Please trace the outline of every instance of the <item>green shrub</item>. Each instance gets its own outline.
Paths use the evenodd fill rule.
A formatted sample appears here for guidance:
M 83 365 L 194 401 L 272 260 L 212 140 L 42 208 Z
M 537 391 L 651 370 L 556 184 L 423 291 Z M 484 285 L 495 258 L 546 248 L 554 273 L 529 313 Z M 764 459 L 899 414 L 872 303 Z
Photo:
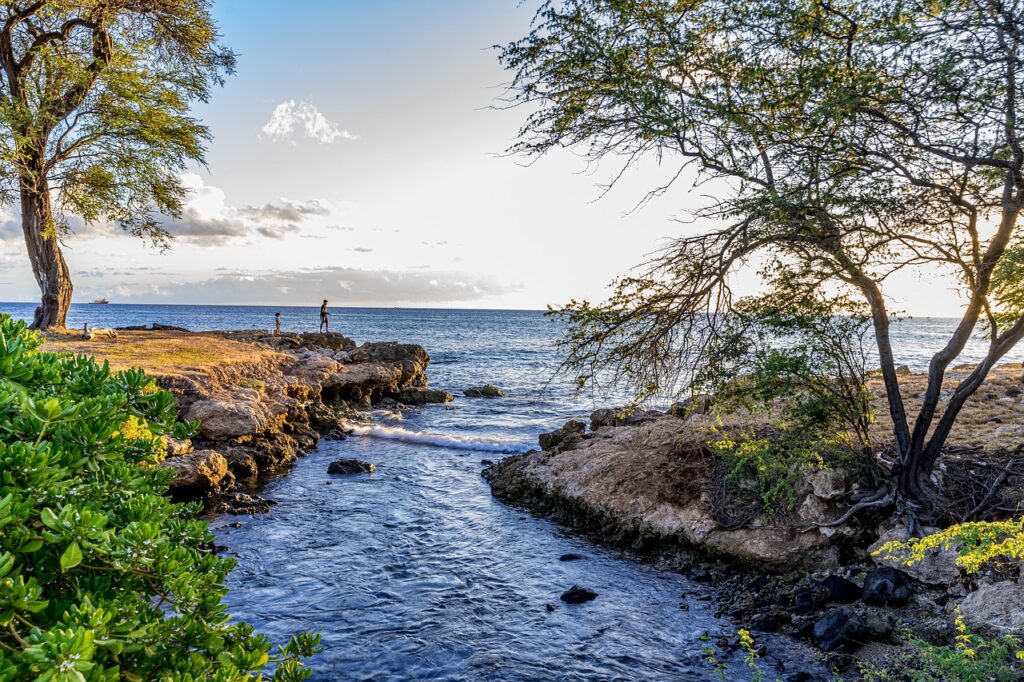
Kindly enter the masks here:
M 196 425 L 178 423 L 174 396 L 156 389 L 142 371 L 113 372 L 85 356 L 62 356 L 40 351 L 41 338 L 7 316 L 0 316 L 0 680 L 76 681 L 155 680 L 249 680 L 271 665 L 275 681 L 304 680 L 309 674 L 299 658 L 313 654 L 320 638 L 302 634 L 277 649 L 245 623 L 231 623 L 224 604 L 224 581 L 235 562 L 212 554 L 213 537 L 206 523 L 195 518 L 200 507 L 173 503 L 165 496 L 173 471 L 159 466 L 161 433 L 189 437 Z

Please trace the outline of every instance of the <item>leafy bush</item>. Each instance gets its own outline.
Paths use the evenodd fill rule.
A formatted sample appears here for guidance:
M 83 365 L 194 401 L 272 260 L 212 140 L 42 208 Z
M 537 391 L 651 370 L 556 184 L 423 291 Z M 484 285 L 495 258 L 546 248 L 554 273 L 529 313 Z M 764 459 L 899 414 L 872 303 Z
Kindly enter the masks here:
M 957 562 L 967 573 L 976 573 L 987 565 L 1024 559 L 1024 517 L 1015 520 L 970 522 L 954 525 L 923 538 L 913 538 L 904 542 L 896 541 L 888 542 L 874 553 L 882 556 L 901 555 L 907 565 L 922 561 L 930 550 L 956 548 L 959 554 Z
M 914 637 L 908 639 L 914 649 L 913 653 L 883 666 L 871 664 L 865 666 L 861 671 L 865 682 L 881 682 L 887 680 L 908 680 L 912 682 L 945 682 L 951 680 L 962 682 L 1010 682 L 1024 679 L 1024 652 L 1020 641 L 1010 636 L 987 639 L 969 631 L 959 613 L 956 619 L 956 637 L 952 646 L 935 645 Z
M 173 396 L 157 389 L 141 370 L 116 373 L 86 357 L 63 356 L 40 351 L 42 338 L 6 316 L 0 316 L 0 680 L 76 681 L 153 680 L 249 680 L 269 665 L 276 666 L 272 678 L 284 682 L 309 677 L 299 658 L 313 654 L 320 638 L 304 634 L 273 650 L 270 641 L 245 623 L 231 623 L 224 604 L 224 581 L 235 562 L 212 554 L 213 537 L 206 523 L 196 518 L 199 506 L 173 504 L 165 495 L 174 471 L 155 465 L 163 455 L 159 435 L 190 436 L 196 425 L 179 423 Z

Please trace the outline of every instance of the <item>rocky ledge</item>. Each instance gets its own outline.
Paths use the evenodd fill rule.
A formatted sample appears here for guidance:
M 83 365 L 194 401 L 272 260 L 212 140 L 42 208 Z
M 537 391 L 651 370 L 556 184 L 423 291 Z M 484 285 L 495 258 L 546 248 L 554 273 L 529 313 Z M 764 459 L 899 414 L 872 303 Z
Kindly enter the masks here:
M 422 346 L 391 342 L 359 344 L 338 333 L 271 335 L 262 331 L 212 332 L 195 333 L 156 325 L 151 328 L 121 329 L 116 337 L 86 340 L 79 335 L 50 335 L 48 350 L 89 354 L 110 363 L 114 370 L 140 366 L 163 388 L 175 394 L 182 419 L 200 423 L 197 435 L 188 442 L 165 437 L 168 453 L 163 465 L 177 470 L 171 494 L 180 499 L 202 499 L 209 510 L 245 513 L 265 511 L 270 503 L 251 494 L 251 485 L 264 476 L 281 471 L 315 447 L 320 437 L 345 438 L 346 425 L 365 418 L 365 409 L 378 404 L 419 404 L 452 400 L 451 393 L 429 389 L 426 371 L 430 358 Z
M 224 363 L 195 376 L 162 376 L 157 383 L 176 394 L 182 419 L 199 422 L 199 432 L 192 442 L 169 442 L 169 456 L 163 465 L 179 469 L 171 493 L 180 498 L 204 499 L 211 511 L 246 513 L 264 511 L 269 502 L 250 495 L 250 486 L 264 476 L 282 471 L 315 447 L 321 437 L 344 438 L 348 423 L 365 419 L 364 410 L 376 404 L 419 404 L 452 400 L 451 393 L 429 389 L 426 371 L 430 358 L 422 346 L 390 342 L 357 344 L 340 334 L 292 334 L 275 336 L 257 332 L 233 332 L 218 334 L 229 341 L 252 345 L 267 351 L 252 361 Z
M 571 421 L 557 431 L 539 436 L 542 450 L 508 458 L 489 467 L 484 473 L 497 497 L 560 516 L 571 525 L 599 531 L 602 536 L 634 546 L 654 545 L 700 550 L 704 555 L 754 563 L 766 568 L 787 570 L 797 566 L 835 565 L 838 555 L 836 541 L 855 532 L 849 528 L 808 528 L 810 524 L 837 517 L 840 480 L 809 481 L 801 511 L 805 519 L 756 519 L 756 523 L 739 524 L 723 517 L 715 461 L 696 426 L 706 425 L 706 416 L 677 408 L 678 415 L 647 412 L 619 421 L 611 410 L 599 410 L 592 415 L 590 432 L 583 422 Z

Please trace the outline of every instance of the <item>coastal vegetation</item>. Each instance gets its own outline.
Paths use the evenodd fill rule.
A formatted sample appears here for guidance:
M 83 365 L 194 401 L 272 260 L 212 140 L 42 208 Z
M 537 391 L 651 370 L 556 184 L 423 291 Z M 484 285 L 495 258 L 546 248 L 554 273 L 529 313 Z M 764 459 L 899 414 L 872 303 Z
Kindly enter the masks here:
M 73 234 L 72 216 L 89 225 L 117 224 L 130 234 L 165 249 L 172 239 L 157 215 L 180 216 L 186 191 L 178 174 L 188 162 L 202 162 L 210 130 L 189 114 L 191 102 L 207 100 L 212 87 L 234 68 L 234 55 L 219 44 L 208 0 L 116 0 L 112 1 L 20 0 L 3 2 L 0 13 L 0 197 L 7 203 L 17 201 L 30 262 L 43 297 L 31 326 L 42 329 L 64 327 L 73 292 L 70 272 L 62 254 L 61 242 Z
M 85 356 L 40 351 L 43 338 L 21 323 L 0 315 L 0 680 L 51 680 L 55 681 L 173 679 L 250 681 L 271 665 L 273 680 L 302 680 L 310 674 L 300 660 L 316 651 L 319 637 L 301 634 L 278 648 L 243 622 L 231 622 L 224 605 L 225 578 L 235 561 L 215 555 L 208 523 L 197 518 L 199 505 L 173 503 L 166 494 L 176 469 L 156 465 L 168 454 L 163 437 L 187 438 L 199 425 L 179 421 L 175 397 L 161 390 L 140 370 L 115 371 Z
M 513 74 L 509 104 L 531 107 L 514 151 L 536 156 L 558 147 L 580 148 L 594 162 L 619 162 L 624 169 L 642 157 L 654 157 L 676 170 L 668 185 L 651 188 L 648 198 L 660 195 L 690 168 L 715 198 L 692 212 L 711 229 L 676 239 L 635 275 L 618 280 L 607 302 L 572 301 L 558 311 L 568 323 L 566 367 L 581 387 L 609 376 L 632 387 L 640 400 L 688 386 L 714 363 L 719 339 L 732 319 L 758 313 L 759 303 L 732 294 L 736 270 L 760 262 L 771 300 L 784 307 L 839 296 L 866 308 L 884 387 L 895 457 L 885 484 L 859 502 L 858 509 L 893 507 L 916 532 L 924 526 L 984 517 L 991 508 L 959 509 L 934 478 L 949 434 L 965 405 L 998 361 L 1024 336 L 1018 219 L 1024 197 L 1024 159 L 1018 111 L 1024 100 L 1020 53 L 1024 16 L 1015 3 L 945 1 L 929 3 L 710 0 L 690 3 L 568 0 L 544 3 L 528 36 L 503 48 L 502 61 Z M 954 330 L 929 363 L 927 384 L 914 411 L 908 410 L 896 364 L 885 283 L 904 269 L 948 277 L 966 304 Z M 973 334 L 989 336 L 985 357 L 950 391 L 943 391 L 948 371 Z M 982 486 L 994 487 L 1006 477 L 986 469 Z

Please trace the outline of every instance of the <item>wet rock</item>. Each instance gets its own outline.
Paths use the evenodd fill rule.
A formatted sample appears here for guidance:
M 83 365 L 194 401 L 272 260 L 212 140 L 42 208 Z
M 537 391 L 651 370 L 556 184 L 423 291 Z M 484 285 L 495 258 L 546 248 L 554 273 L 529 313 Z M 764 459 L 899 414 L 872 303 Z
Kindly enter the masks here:
M 559 561 L 564 562 L 570 562 L 582 560 L 586 557 L 576 553 L 567 553 L 559 556 Z
M 212 450 L 200 450 L 187 455 L 171 458 L 163 462 L 161 466 L 175 469 L 177 473 L 170 485 L 171 491 L 189 489 L 206 490 L 215 488 L 228 473 L 228 463 L 224 456 Z
M 332 474 L 349 475 L 363 473 L 372 473 L 376 470 L 374 464 L 354 459 L 340 459 L 330 463 L 328 467 L 328 473 Z
M 831 611 L 815 622 L 812 631 L 813 638 L 818 647 L 824 651 L 834 651 L 841 648 L 850 651 L 854 650 L 868 641 L 869 633 L 867 626 L 861 617 L 853 611 L 850 607 L 844 606 Z
M 545 608 L 547 612 L 551 612 L 555 611 L 555 607 L 554 605 L 550 603 L 545 603 Z
M 827 594 L 827 600 L 831 602 L 846 604 L 852 603 L 862 598 L 862 589 L 858 585 L 847 579 L 841 576 L 835 575 L 829 575 L 818 583 L 824 589 Z
M 776 632 L 786 621 L 785 614 L 773 610 L 768 612 L 756 614 L 750 620 L 750 625 L 751 629 L 762 632 Z
M 897 376 L 908 376 L 912 374 L 910 367 L 907 365 L 901 365 L 895 368 L 895 372 Z
M 225 513 L 233 515 L 253 515 L 267 513 L 276 502 L 259 496 L 238 491 L 234 491 L 220 496 L 213 508 L 218 513 Z M 230 525 L 236 528 L 242 525 L 238 523 Z
M 479 387 L 472 387 L 465 390 L 463 394 L 467 397 L 476 398 L 495 398 L 504 397 L 505 395 L 503 390 L 492 384 L 486 384 Z
M 596 599 L 598 594 L 592 590 L 574 584 L 572 587 L 560 595 L 561 600 L 569 604 L 581 604 Z
M 454 395 L 446 391 L 435 389 L 416 387 L 418 388 L 408 388 L 387 395 L 397 402 L 409 405 L 436 404 L 442 404 L 450 402 L 454 399 Z
M 1024 634 L 1024 584 L 1011 581 L 1003 581 L 993 584 L 983 585 L 964 599 L 959 608 L 965 622 L 970 629 L 988 636 L 998 636 L 1009 635 L 1018 637 Z
M 482 459 L 479 463 L 483 466 L 492 466 L 494 463 L 494 461 L 490 459 Z
M 579 438 L 586 431 L 586 425 L 582 422 L 575 420 L 570 420 L 557 430 L 547 433 L 541 434 L 538 440 L 542 450 L 549 450 L 559 447 L 564 447 Z
M 913 593 L 911 578 L 905 572 L 889 567 L 880 567 L 870 572 L 865 579 L 863 589 L 863 599 L 865 603 L 873 605 L 900 606 L 908 603 Z
M 227 453 L 226 458 L 228 462 L 229 469 L 236 478 L 241 479 L 256 478 L 259 474 L 258 466 L 255 460 L 248 452 L 241 450 L 236 450 Z

